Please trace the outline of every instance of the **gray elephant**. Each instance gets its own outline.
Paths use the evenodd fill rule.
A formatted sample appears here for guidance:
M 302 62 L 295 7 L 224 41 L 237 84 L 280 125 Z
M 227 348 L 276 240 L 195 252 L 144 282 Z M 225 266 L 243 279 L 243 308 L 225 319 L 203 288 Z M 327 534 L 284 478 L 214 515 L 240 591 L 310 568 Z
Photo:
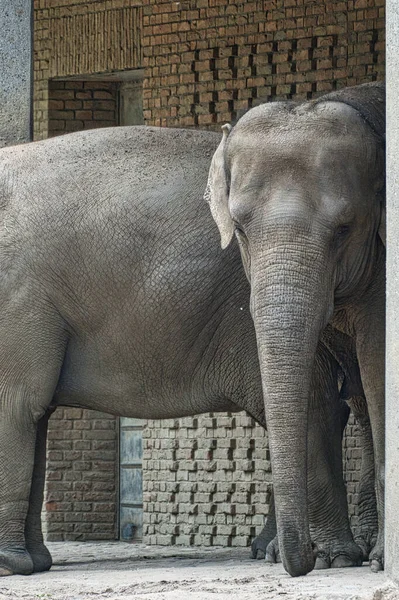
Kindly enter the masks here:
M 309 103 L 279 102 L 261 105 L 249 111 L 234 127 L 224 126 L 223 139 L 213 158 L 205 195 L 221 235 L 222 247 L 226 247 L 235 233 L 239 242 L 244 266 L 251 285 L 251 307 L 256 333 L 270 443 L 279 543 L 284 566 L 291 575 L 305 574 L 313 568 L 314 562 L 308 519 L 306 472 L 309 392 L 315 353 L 321 335 L 328 322 L 354 339 L 372 429 L 379 528 L 376 544 L 370 555 L 372 570 L 379 570 L 383 564 L 384 392 L 385 225 L 384 220 L 385 159 L 384 154 L 385 117 L 385 89 L 383 84 L 373 83 L 334 92 Z
M 40 517 L 43 495 L 47 420 L 56 405 L 84 407 L 129 417 L 168 418 L 206 412 L 245 410 L 265 427 L 264 405 L 255 333 L 249 309 L 249 289 L 237 246 L 221 252 L 217 229 L 202 198 L 211 159 L 219 141 L 219 134 L 146 128 L 119 128 L 74 134 L 0 151 L 1 220 L 0 225 L 0 294 L 2 309 L 0 320 L 0 574 L 26 574 L 51 568 L 51 558 L 43 543 Z M 315 423 L 309 455 L 317 457 L 317 471 L 310 471 L 309 500 L 318 545 L 329 565 L 360 564 L 361 552 L 350 533 L 341 467 L 339 400 L 337 383 L 342 369 L 327 344 L 320 344 L 313 376 L 310 430 Z M 328 502 L 321 518 L 317 496 Z M 276 289 L 276 301 L 284 300 Z M 292 461 L 287 453 L 287 470 Z

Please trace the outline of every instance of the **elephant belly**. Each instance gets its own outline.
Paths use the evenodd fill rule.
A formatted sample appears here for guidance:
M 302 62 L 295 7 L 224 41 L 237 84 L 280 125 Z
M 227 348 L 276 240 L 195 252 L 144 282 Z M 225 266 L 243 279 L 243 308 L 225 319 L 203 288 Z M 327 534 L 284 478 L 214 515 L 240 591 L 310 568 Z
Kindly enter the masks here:
M 233 411 L 236 407 L 227 400 L 219 400 L 211 389 L 204 391 L 202 369 L 197 368 L 195 374 L 190 371 L 191 365 L 185 363 L 183 357 L 175 358 L 169 363 L 167 354 L 163 357 L 149 352 L 134 350 L 129 344 L 114 346 L 108 340 L 95 338 L 85 342 L 70 342 L 53 400 L 54 405 L 81 407 L 127 417 L 150 419 L 157 418 L 172 418 L 213 411 Z

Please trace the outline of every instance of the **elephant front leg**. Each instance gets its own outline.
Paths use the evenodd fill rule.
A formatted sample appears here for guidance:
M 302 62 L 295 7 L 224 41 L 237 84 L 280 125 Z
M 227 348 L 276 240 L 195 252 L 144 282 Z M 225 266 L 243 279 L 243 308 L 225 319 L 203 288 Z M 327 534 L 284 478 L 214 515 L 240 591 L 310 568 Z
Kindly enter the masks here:
M 0 450 L 0 576 L 16 574 L 30 574 L 34 569 L 32 560 L 27 550 L 25 540 L 25 523 L 27 515 L 33 468 L 36 434 L 36 427 L 25 414 L 20 414 L 25 408 L 20 409 L 11 394 L 6 392 L 0 400 Z
M 33 568 L 34 572 L 48 571 L 52 565 L 52 559 L 50 553 L 44 544 L 42 530 L 41 515 L 44 493 L 46 461 L 46 444 L 48 425 L 48 421 L 52 411 L 48 411 L 44 417 L 38 423 L 36 440 L 34 464 L 29 502 L 29 507 L 25 525 L 25 534 L 26 546 L 33 562 Z

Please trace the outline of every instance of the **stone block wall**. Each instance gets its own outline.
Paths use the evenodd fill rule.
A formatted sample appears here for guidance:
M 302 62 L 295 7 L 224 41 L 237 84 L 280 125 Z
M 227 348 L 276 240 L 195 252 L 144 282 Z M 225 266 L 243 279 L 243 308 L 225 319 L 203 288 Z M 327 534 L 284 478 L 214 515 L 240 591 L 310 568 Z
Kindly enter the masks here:
M 198 545 L 247 546 L 263 526 L 267 513 L 271 487 L 270 459 L 266 432 L 244 413 L 231 414 L 209 414 L 191 418 L 161 421 L 148 421 L 143 433 L 143 488 L 144 516 L 143 535 L 145 543 L 167 545 Z
M 48 137 L 81 130 L 113 126 L 118 125 L 118 84 L 113 82 L 89 81 L 64 81 L 57 80 L 49 82 L 48 123 Z
M 235 414 L 212 414 L 174 420 L 148 421 L 143 433 L 143 492 L 144 510 L 143 539 L 148 544 L 173 545 L 196 545 L 249 546 L 254 537 L 262 530 L 268 512 L 272 480 L 267 432 L 244 413 Z M 354 532 L 357 526 L 358 512 L 358 488 L 361 464 L 361 449 L 354 420 L 351 415 L 343 442 L 343 467 L 347 490 L 350 521 Z
M 112 416 L 87 410 L 68 408 L 57 408 L 50 420 L 48 438 L 48 462 L 43 521 L 45 528 L 46 540 L 51 541 L 74 540 L 92 540 L 115 539 L 117 535 L 117 471 L 118 467 L 117 436 L 117 420 Z

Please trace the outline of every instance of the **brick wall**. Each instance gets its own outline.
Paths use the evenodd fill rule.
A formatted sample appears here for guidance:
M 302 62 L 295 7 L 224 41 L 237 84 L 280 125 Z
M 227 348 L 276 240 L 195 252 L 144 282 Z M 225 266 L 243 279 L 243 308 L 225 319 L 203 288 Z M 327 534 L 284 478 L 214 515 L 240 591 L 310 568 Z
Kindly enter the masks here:
M 49 81 L 48 123 L 49 137 L 80 130 L 114 126 L 118 125 L 118 84 L 112 82 L 90 81 L 57 81 Z
M 259 97 L 268 100 L 278 98 L 307 99 L 331 90 L 384 77 L 384 45 L 385 35 L 384 12 L 385 0 L 268 0 L 250 1 L 204 0 L 173 2 L 162 0 L 149 0 L 144 3 L 142 44 L 146 74 L 144 85 L 144 115 L 147 123 L 153 125 L 209 128 L 218 130 L 222 123 L 234 120 L 238 111 L 249 108 Z
M 165 545 L 248 546 L 263 527 L 268 512 L 272 479 L 267 433 L 243 412 L 233 416 L 216 414 L 202 415 L 193 418 L 159 421 L 148 421 L 143 433 L 143 490 L 144 512 L 143 536 L 146 543 Z M 358 521 L 358 487 L 361 464 L 361 450 L 354 420 L 351 415 L 343 442 L 343 457 L 344 477 L 346 482 L 351 526 L 355 532 Z
M 200 545 L 247 546 L 256 534 L 262 529 L 270 495 L 271 474 L 266 432 L 244 413 L 239 413 L 233 416 L 211 414 L 190 418 L 161 421 L 149 421 L 144 431 L 143 460 L 144 541 L 150 544 L 173 545 Z
M 117 420 L 112 416 L 87 410 L 67 408 L 58 408 L 50 419 L 48 438 L 48 462 L 43 521 L 47 540 L 52 541 L 67 540 L 92 540 L 115 539 L 117 535 L 117 513 L 116 509 L 117 493 Z
M 350 521 L 353 531 L 356 531 L 358 524 L 358 488 L 360 477 L 362 451 L 360 442 L 360 438 L 357 433 L 357 426 L 352 415 L 351 415 L 348 423 L 343 441 L 343 456 L 344 478 L 346 484 Z
M 48 137 L 49 109 L 49 80 L 58 77 L 98 74 L 127 69 L 136 69 L 142 67 L 141 31 L 142 27 L 142 2 L 137 0 L 34 0 L 34 139 L 43 139 Z

